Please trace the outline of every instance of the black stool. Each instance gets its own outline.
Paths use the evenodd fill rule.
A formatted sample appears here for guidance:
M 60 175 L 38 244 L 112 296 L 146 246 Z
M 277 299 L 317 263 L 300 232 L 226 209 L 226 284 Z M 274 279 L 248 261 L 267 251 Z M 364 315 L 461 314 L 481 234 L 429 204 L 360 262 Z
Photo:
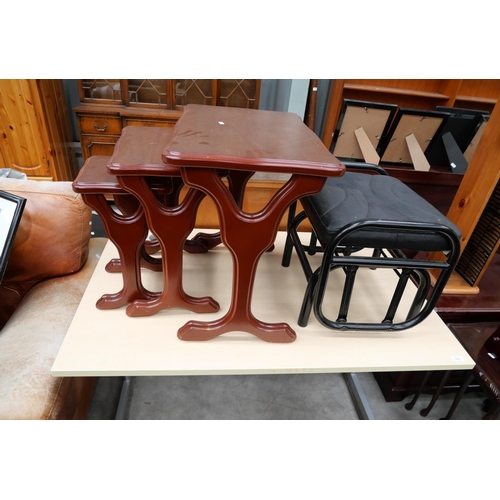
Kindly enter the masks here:
M 386 175 L 370 175 L 358 172 L 347 172 L 341 177 L 328 179 L 322 191 L 316 195 L 300 199 L 305 211 L 294 217 L 294 209 L 290 210 L 287 240 L 281 265 L 288 267 L 293 247 L 295 248 L 308 283 L 298 321 L 299 326 L 306 327 L 312 307 L 318 321 L 325 327 L 342 330 L 402 330 L 416 325 L 428 316 L 434 307 L 451 274 L 459 256 L 461 234 L 458 228 L 431 205 L 398 179 L 389 176 L 378 165 L 344 162 L 346 167 L 374 171 Z M 357 271 L 360 267 L 393 269 L 399 277 L 388 308 L 380 323 L 360 323 L 348 321 L 348 312 Z M 335 320 L 328 319 L 323 312 L 323 301 L 330 271 L 341 267 L 346 275 L 338 314 Z M 411 279 L 418 287 L 405 321 L 393 322 L 407 283 Z M 297 231 L 298 226 L 307 216 L 314 232 L 309 246 L 302 244 Z M 314 254 L 318 248 L 324 252 L 321 266 L 313 272 L 305 253 Z M 429 295 L 431 284 L 430 270 L 440 271 Z M 371 256 L 354 255 L 361 249 L 374 249 Z M 430 252 L 442 252 L 442 260 L 429 260 Z M 316 238 L 321 246 L 316 248 Z

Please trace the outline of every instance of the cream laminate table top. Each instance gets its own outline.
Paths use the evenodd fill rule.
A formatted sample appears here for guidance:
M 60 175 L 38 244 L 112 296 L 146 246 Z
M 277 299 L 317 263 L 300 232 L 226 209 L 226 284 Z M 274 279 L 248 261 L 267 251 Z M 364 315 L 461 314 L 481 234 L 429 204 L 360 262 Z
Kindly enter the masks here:
M 259 263 L 253 298 L 252 311 L 259 320 L 274 322 L 288 322 L 297 333 L 297 341 L 287 344 L 267 343 L 248 333 L 238 332 L 225 334 L 207 342 L 188 342 L 177 339 L 177 330 L 190 319 L 213 321 L 228 311 L 231 292 L 232 258 L 223 244 L 206 254 L 193 255 L 184 253 L 184 287 L 187 293 L 196 296 L 210 295 L 221 304 L 221 310 L 213 314 L 197 314 L 179 309 L 166 309 L 150 317 L 131 318 L 125 315 L 125 307 L 115 310 L 99 311 L 94 305 L 102 294 L 120 291 L 122 284 L 121 274 L 108 274 L 104 268 L 107 262 L 118 255 L 113 243 L 108 242 L 51 370 L 53 376 L 133 376 L 255 374 L 403 371 L 466 369 L 474 367 L 474 362 L 435 312 L 414 328 L 400 332 L 371 332 L 335 331 L 324 328 L 316 320 L 313 313 L 306 329 L 296 324 L 306 282 L 295 253 L 290 268 L 282 268 L 281 261 L 285 233 L 279 232 L 274 251 L 263 255 Z M 358 322 L 373 316 L 382 301 L 388 301 L 390 285 L 396 279 L 392 270 L 360 270 L 351 309 L 359 315 Z M 150 290 L 159 292 L 162 280 L 159 274 L 143 269 L 144 284 Z M 330 297 L 339 296 L 342 276 L 333 273 L 329 281 Z M 409 293 L 402 301 L 409 308 Z M 311 259 L 319 265 L 320 254 Z

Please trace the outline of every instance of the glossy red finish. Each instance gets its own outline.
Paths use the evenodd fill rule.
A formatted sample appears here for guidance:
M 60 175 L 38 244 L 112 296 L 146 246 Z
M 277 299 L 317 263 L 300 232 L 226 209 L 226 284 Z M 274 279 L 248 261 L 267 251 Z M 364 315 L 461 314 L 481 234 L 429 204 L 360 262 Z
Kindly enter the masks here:
M 173 207 L 163 206 L 154 195 L 143 176 L 119 176 L 119 181 L 122 187 L 139 199 L 145 212 L 148 226 L 160 243 L 163 267 L 163 289 L 160 295 L 154 300 L 137 300 L 128 306 L 126 314 L 133 317 L 148 316 L 166 308 L 179 307 L 198 312 L 215 312 L 219 310 L 219 304 L 210 297 L 194 298 L 184 292 L 182 284 L 182 261 L 184 245 L 194 227 L 197 209 L 204 196 L 202 192 L 191 188 L 181 203 Z
M 152 299 L 158 295 L 148 291 L 142 286 L 140 271 L 141 263 L 150 268 L 149 257 L 143 256 L 144 243 L 148 233 L 146 221 L 142 207 L 133 196 L 121 188 L 116 177 L 107 173 L 106 166 L 110 157 L 93 156 L 88 159 L 73 183 L 73 190 L 81 194 L 85 203 L 96 211 L 100 216 L 108 236 L 118 249 L 119 260 L 113 260 L 107 264 L 106 269 L 111 272 L 121 272 L 123 277 L 123 287 L 119 292 L 103 295 L 97 302 L 96 306 L 100 309 L 112 309 L 121 307 L 137 299 Z M 110 206 L 104 195 L 114 195 L 115 202 L 124 215 L 116 213 Z
M 184 183 L 210 196 L 216 205 L 221 222 L 221 238 L 231 253 L 234 264 L 231 305 L 228 312 L 223 318 L 210 322 L 190 321 L 177 332 L 181 340 L 207 340 L 231 331 L 246 331 L 268 342 L 292 342 L 297 336 L 287 323 L 265 323 L 254 317 L 251 311 L 252 294 L 257 266 L 261 255 L 273 245 L 282 216 L 290 204 L 301 197 L 321 191 L 327 176 L 336 176 L 344 174 L 344 167 L 325 147 L 317 136 L 295 114 L 254 110 L 188 105 L 175 128 L 175 136 L 163 152 L 163 159 L 167 166 L 180 168 Z M 223 168 L 233 172 L 239 171 L 246 172 L 261 171 L 293 174 L 290 178 L 261 211 L 252 215 L 244 212 L 221 180 L 216 169 Z
M 296 337 L 294 330 L 286 323 L 271 324 L 260 321 L 251 312 L 252 293 L 258 262 L 262 254 L 274 244 L 280 221 L 289 205 L 299 198 L 319 191 L 325 183 L 326 178 L 315 176 L 294 176 L 276 194 L 263 210 L 255 214 L 245 214 L 237 205 L 214 169 L 182 168 L 183 178 L 186 184 L 195 187 L 211 196 L 215 201 L 221 222 L 221 234 L 222 240 L 231 253 L 233 260 L 232 300 L 228 313 L 222 318 L 212 322 L 190 321 L 177 332 L 181 340 L 208 340 L 224 333 L 235 331 L 247 332 L 269 342 L 292 342 Z M 245 238 L 240 237 L 244 234 Z
M 317 135 L 302 122 L 298 115 L 293 113 L 236 108 L 216 107 L 190 104 L 185 107 L 184 112 L 175 127 L 175 137 L 163 152 L 163 160 L 169 167 L 196 166 L 212 168 L 266 172 L 299 174 L 325 176 L 342 175 L 344 168 L 339 160 L 334 157 L 323 144 Z
M 174 132 L 173 128 L 165 127 L 127 126 L 123 128 L 121 136 L 115 146 L 111 161 L 108 165 L 108 172 L 114 175 L 144 175 L 153 176 L 157 175 L 162 176 L 180 176 L 180 172 L 178 168 L 169 168 L 161 160 L 162 151 L 171 140 Z
M 178 307 L 198 312 L 214 312 L 219 310 L 219 304 L 210 297 L 194 298 L 184 292 L 182 284 L 182 260 L 184 246 L 190 233 L 194 227 L 198 207 L 205 194 L 191 188 L 180 204 L 178 200 L 181 186 L 180 173 L 178 168 L 168 168 L 161 160 L 161 152 L 172 136 L 172 129 L 160 127 L 125 127 L 107 167 L 109 173 L 116 176 L 121 189 L 135 197 L 144 211 L 148 229 L 156 236 L 161 250 L 163 271 L 163 291 L 153 297 L 140 297 L 129 305 L 126 311 L 127 315 L 134 317 L 151 315 L 166 308 Z M 202 239 L 193 243 L 190 249 L 194 252 L 207 251 Z M 158 189 L 169 181 L 172 188 L 170 192 L 165 191 L 165 197 L 158 196 Z M 125 233 L 122 245 L 127 245 Z
M 214 312 L 220 307 L 212 297 L 195 298 L 187 295 L 182 288 L 182 255 L 185 248 L 194 252 L 207 250 L 219 243 L 219 236 L 202 235 L 187 245 L 187 238 L 194 226 L 198 207 L 204 196 L 209 195 L 216 204 L 221 222 L 221 238 L 231 253 L 234 264 L 231 306 L 223 318 L 210 322 L 190 321 L 179 330 L 178 337 L 184 340 L 207 340 L 231 331 L 246 331 L 268 342 L 292 342 L 297 336 L 287 323 L 265 323 L 254 317 L 251 311 L 252 293 L 259 257 L 274 244 L 280 221 L 288 207 L 299 198 L 316 193 L 323 187 L 326 177 L 342 175 L 345 168 L 325 147 L 319 138 L 295 114 L 231 108 L 188 105 L 174 130 L 151 127 L 125 127 L 107 168 L 109 173 L 116 176 L 118 185 L 113 188 L 133 195 L 143 209 L 148 227 L 157 238 L 162 252 L 163 272 L 163 291 L 155 296 L 144 296 L 133 301 L 127 308 L 128 316 L 146 316 L 168 307 L 181 307 L 197 312 Z M 259 213 L 249 214 L 241 209 L 246 183 L 255 171 L 293 174 L 287 182 Z M 138 276 L 137 264 L 139 257 L 134 243 L 135 254 L 122 261 L 123 273 L 129 281 Z M 133 225 L 122 225 L 119 246 L 126 249 Z M 191 188 L 182 202 L 178 202 L 181 181 Z M 143 234 L 137 234 L 131 239 L 143 242 Z M 228 187 L 220 179 L 227 172 Z M 163 200 L 157 193 L 162 187 L 165 191 Z M 109 224 L 113 224 L 113 214 L 108 214 Z M 171 193 L 166 189 L 170 178 Z M 163 153 L 158 152 L 163 143 Z

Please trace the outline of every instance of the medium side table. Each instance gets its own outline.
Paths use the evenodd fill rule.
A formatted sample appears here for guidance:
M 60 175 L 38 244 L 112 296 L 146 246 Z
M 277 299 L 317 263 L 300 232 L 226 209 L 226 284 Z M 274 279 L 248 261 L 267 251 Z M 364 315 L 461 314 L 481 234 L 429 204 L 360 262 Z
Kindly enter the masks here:
M 190 189 L 183 200 L 179 203 L 179 191 L 182 186 L 179 168 L 169 168 L 161 161 L 161 153 L 172 133 L 170 129 L 159 127 L 125 127 L 107 167 L 109 173 L 116 176 L 121 188 L 135 197 L 140 203 L 146 217 L 148 229 L 157 237 L 161 249 L 163 272 L 163 286 L 161 292 L 152 297 L 135 299 L 127 308 L 126 313 L 130 317 L 148 316 L 167 308 L 178 307 L 197 312 L 215 312 L 219 310 L 219 305 L 212 297 L 193 297 L 185 293 L 182 283 L 182 266 L 183 252 L 187 238 L 194 227 L 197 209 L 205 194 L 197 189 Z M 155 194 L 155 185 L 164 183 L 166 179 L 171 179 L 173 186 L 172 196 L 162 200 Z

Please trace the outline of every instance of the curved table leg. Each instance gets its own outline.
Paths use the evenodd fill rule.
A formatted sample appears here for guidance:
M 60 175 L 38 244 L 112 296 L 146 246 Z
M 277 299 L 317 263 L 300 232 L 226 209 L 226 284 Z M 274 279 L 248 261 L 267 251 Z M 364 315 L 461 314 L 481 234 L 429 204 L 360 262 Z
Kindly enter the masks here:
M 156 241 L 149 241 L 146 239 L 140 251 L 141 258 L 140 267 L 157 272 L 161 272 L 162 268 L 161 258 L 152 257 L 151 254 L 158 252 L 160 249 L 160 244 Z M 122 214 L 126 216 L 131 216 L 139 209 L 140 205 L 139 201 L 133 196 L 128 194 L 126 195 L 115 195 L 114 200 L 115 204 Z M 105 270 L 110 273 L 121 273 L 122 269 L 121 262 L 119 258 L 109 260 L 111 261 L 106 264 Z
M 159 294 L 147 290 L 142 286 L 139 259 L 141 250 L 147 235 L 146 220 L 142 208 L 138 203 L 136 212 L 125 216 L 117 213 L 110 207 L 104 195 L 100 194 L 82 194 L 83 201 L 93 208 L 100 216 L 109 239 L 116 245 L 119 254 L 120 268 L 123 279 L 123 289 L 116 293 L 103 295 L 96 303 L 97 309 L 111 309 L 118 308 L 137 299 L 152 300 Z M 107 267 L 116 265 L 112 261 Z
M 221 244 L 220 233 L 206 234 L 208 233 L 198 233 L 192 238 L 185 241 L 184 247 L 184 251 L 191 254 L 199 254 L 206 253 L 211 249 Z M 167 207 L 174 207 L 179 205 L 179 199 L 184 182 L 181 177 L 174 177 L 172 180 L 173 189 L 167 199 Z
M 148 269 L 155 272 L 161 272 L 163 268 L 162 259 L 150 255 L 148 248 L 144 245 L 141 249 L 141 267 Z M 159 242 L 158 247 L 160 248 Z
M 261 255 L 274 244 L 280 221 L 285 211 L 291 203 L 301 197 L 318 192 L 323 186 L 326 179 L 322 177 L 295 175 L 276 193 L 264 209 L 254 214 L 247 214 L 242 211 L 218 176 L 215 170 L 189 167 L 180 169 L 186 184 L 205 192 L 213 199 L 217 207 L 221 223 L 221 234 L 222 240 L 229 250 L 234 261 L 231 305 L 228 312 L 224 317 L 210 322 L 190 321 L 178 330 L 178 337 L 183 340 L 209 340 L 219 335 L 233 331 L 242 331 L 250 333 L 268 342 L 293 342 L 297 335 L 287 323 L 269 323 L 258 320 L 251 312 L 252 295 L 257 266 Z
M 201 232 L 197 234 L 191 239 L 186 241 L 184 249 L 186 252 L 194 254 L 197 253 L 205 253 L 221 244 L 221 237 L 220 232 L 210 234 Z M 253 176 L 254 172 L 252 171 L 230 171 L 227 176 L 228 180 L 229 190 L 238 206 L 242 209 L 245 189 L 249 179 Z
M 184 244 L 194 225 L 198 206 L 205 194 L 197 190 L 190 189 L 182 203 L 175 207 L 167 207 L 159 203 L 143 178 L 136 176 L 119 176 L 119 181 L 123 188 L 132 193 L 140 200 L 146 215 L 148 226 L 160 243 L 162 255 L 163 271 L 163 292 L 152 300 L 135 300 L 126 310 L 127 315 L 133 317 L 150 316 L 163 309 L 177 307 L 200 313 L 215 312 L 219 310 L 220 306 L 212 297 L 195 298 L 185 293 L 182 284 L 182 265 Z
M 162 272 L 162 262 L 161 258 L 154 257 L 148 253 L 148 249 L 144 246 L 143 246 L 140 253 L 141 255 L 140 267 L 142 268 L 151 270 L 155 272 Z M 108 273 L 121 273 L 122 269 L 121 262 L 119 258 L 113 258 L 106 264 L 105 269 Z
M 146 251 L 149 255 L 157 253 L 160 249 L 160 245 L 158 241 L 157 240 L 151 241 L 146 240 L 145 245 L 145 249 Z

